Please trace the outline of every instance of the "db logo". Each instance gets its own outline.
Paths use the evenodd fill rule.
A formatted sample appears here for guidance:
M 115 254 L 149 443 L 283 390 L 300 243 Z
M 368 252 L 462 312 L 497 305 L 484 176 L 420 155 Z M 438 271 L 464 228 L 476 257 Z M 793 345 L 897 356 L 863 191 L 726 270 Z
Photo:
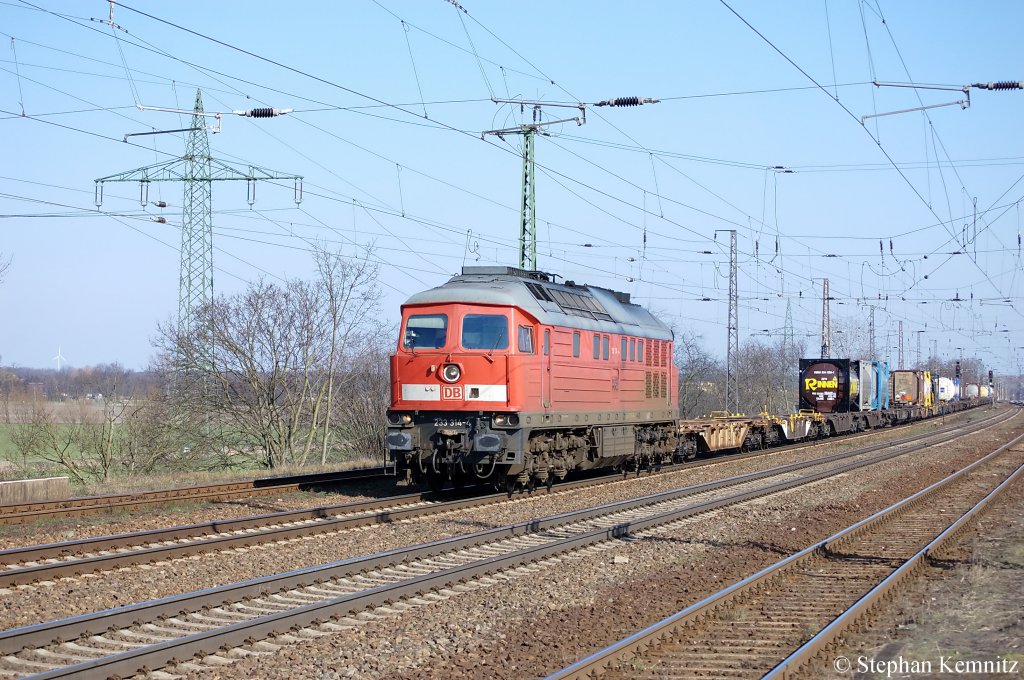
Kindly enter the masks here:
M 444 400 L 464 400 L 464 388 L 460 385 L 443 385 L 441 388 L 441 398 Z

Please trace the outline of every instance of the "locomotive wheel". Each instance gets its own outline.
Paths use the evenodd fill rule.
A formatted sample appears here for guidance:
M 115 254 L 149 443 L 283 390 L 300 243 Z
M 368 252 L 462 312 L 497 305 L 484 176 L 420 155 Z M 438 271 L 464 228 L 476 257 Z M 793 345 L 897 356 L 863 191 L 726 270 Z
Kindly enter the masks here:
M 533 494 L 536 484 L 536 477 L 531 474 L 526 484 L 526 490 L 528 494 Z
M 509 499 L 512 497 L 516 487 L 516 479 L 513 475 L 508 475 L 505 482 L 506 490 Z
M 554 481 L 554 475 L 549 472 L 546 482 L 546 489 L 549 494 L 552 489 Z
M 444 480 L 443 476 L 436 474 L 429 474 L 427 478 L 428 486 L 431 491 L 435 493 L 440 493 L 442 489 Z

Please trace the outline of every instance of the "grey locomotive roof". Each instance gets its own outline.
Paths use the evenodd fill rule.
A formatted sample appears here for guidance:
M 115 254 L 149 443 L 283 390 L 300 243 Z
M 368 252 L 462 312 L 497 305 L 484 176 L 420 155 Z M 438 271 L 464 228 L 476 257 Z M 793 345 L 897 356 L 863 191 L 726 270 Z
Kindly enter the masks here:
M 638 335 L 663 340 L 673 340 L 672 330 L 644 308 L 630 302 L 628 294 L 620 293 L 596 286 L 576 285 L 571 282 L 560 284 L 551 281 L 547 274 L 508 267 L 464 267 L 463 274 L 455 276 L 443 285 L 415 294 L 407 300 L 406 305 L 432 304 L 465 302 L 519 307 L 538 319 L 542 323 L 617 334 Z

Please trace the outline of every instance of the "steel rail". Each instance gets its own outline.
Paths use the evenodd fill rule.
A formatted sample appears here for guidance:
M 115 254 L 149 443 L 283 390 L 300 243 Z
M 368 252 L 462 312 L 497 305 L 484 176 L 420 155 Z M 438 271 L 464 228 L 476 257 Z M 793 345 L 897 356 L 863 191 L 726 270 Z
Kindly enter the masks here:
M 187 635 L 161 643 L 40 673 L 39 678 L 78 677 L 132 673 L 144 666 L 152 669 L 179 659 L 310 624 L 351 611 L 385 603 L 511 567 L 532 562 L 732 504 L 795 487 L 889 459 L 907 452 L 890 452 L 870 459 L 724 496 L 713 498 L 642 518 L 569 535 L 557 532 L 544 543 L 445 569 L 294 608 L 287 611 Z M 206 610 L 312 583 L 324 583 L 334 577 L 390 567 L 406 562 L 463 550 L 499 539 L 557 529 L 571 520 L 585 520 L 601 514 L 600 510 L 592 508 L 415 546 L 187 594 L 0 633 L 0 653 L 12 654 L 26 647 L 38 647 L 132 625 L 144 621 L 172 618 L 189 611 Z M 626 503 L 609 504 L 620 510 Z
M 331 473 L 314 473 L 274 478 L 267 478 L 130 493 L 75 497 L 51 501 L 39 501 L 11 504 L 0 504 L 0 524 L 22 524 L 43 519 L 61 516 L 79 516 L 147 506 L 187 501 L 209 501 L 257 495 L 265 495 L 300 489 L 303 485 L 312 486 L 348 481 L 377 479 L 393 475 L 393 470 L 386 466 L 382 468 L 367 468 Z M 833 438 L 812 443 L 800 442 L 742 455 L 768 454 L 813 446 Z M 846 439 L 853 439 L 880 433 L 876 430 L 838 436 Z M 736 459 L 743 456 L 732 456 Z
M 891 599 L 904 584 L 922 571 L 934 556 L 946 547 L 956 542 L 960 537 L 990 506 L 992 502 L 1000 496 L 1019 479 L 1024 478 L 1024 465 L 1021 465 L 1001 483 L 930 542 L 822 630 L 783 660 L 770 672 L 764 676 L 766 680 L 780 680 L 794 677 L 818 656 L 835 648 L 843 634 L 873 610 Z
M 378 499 L 176 527 L 4 550 L 0 552 L 0 565 L 7 565 L 7 570 L 0 569 L 0 587 L 8 587 L 68 576 L 216 551 L 286 540 L 312 534 L 341 531 L 363 526 L 399 521 L 440 513 L 470 508 L 503 501 L 506 494 L 500 493 L 450 501 L 435 500 L 436 496 L 424 493 Z M 828 462 L 929 439 L 960 430 L 974 431 L 987 426 L 990 421 L 1012 417 L 1012 413 L 1003 412 L 977 422 L 954 425 L 894 441 L 880 443 L 818 458 L 817 462 Z M 556 488 L 561 492 L 606 483 L 606 477 L 565 483 Z M 685 466 L 682 470 L 729 462 L 724 459 L 712 459 L 701 464 Z M 720 486 L 694 488 L 694 493 Z M 784 468 L 772 468 L 773 474 L 785 472 Z M 735 477 L 724 480 L 727 484 L 734 483 Z
M 622 640 L 548 676 L 546 680 L 579 680 L 595 678 L 616 666 L 628 663 L 671 638 L 686 625 L 714 615 L 729 602 L 743 598 L 811 557 L 829 552 L 840 544 L 889 520 L 997 457 L 1024 439 L 1024 435 L 1020 435 L 967 466 L 912 495 L 840 531 L 749 576 Z M 834 641 L 846 626 L 835 621 L 786 659 L 791 664 L 802 665 Z M 972 508 L 917 554 L 927 555 L 932 545 L 939 541 L 946 542 L 976 516 L 976 511 Z M 1018 478 L 1024 469 L 1023 464 L 1002 483 L 978 503 L 986 506 L 996 492 L 1005 489 L 1012 480 Z M 914 569 L 908 562 L 887 578 L 891 587 Z M 862 607 L 874 605 L 875 599 L 866 595 L 858 604 Z

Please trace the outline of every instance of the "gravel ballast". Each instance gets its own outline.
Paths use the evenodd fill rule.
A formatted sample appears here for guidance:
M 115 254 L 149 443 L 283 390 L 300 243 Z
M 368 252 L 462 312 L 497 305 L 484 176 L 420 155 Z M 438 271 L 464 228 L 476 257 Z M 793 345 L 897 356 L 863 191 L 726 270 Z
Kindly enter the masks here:
M 676 523 L 665 528 L 582 552 L 494 579 L 492 584 L 396 615 L 368 616 L 352 630 L 313 641 L 287 645 L 276 654 L 218 669 L 218 677 L 241 678 L 258 673 L 262 677 L 519 678 L 545 675 L 670 614 L 930 484 L 1021 432 L 1022 426 L 1016 422 L 998 428 L 999 434 L 988 433 L 805 487 Z
M 1000 434 L 984 433 L 815 484 L 810 494 L 800 489 L 677 523 L 670 529 L 643 535 L 556 560 L 550 566 L 529 568 L 526 576 L 502 576 L 492 585 L 379 621 L 370 616 L 354 630 L 312 642 L 287 646 L 278 653 L 219 669 L 221 677 L 530 677 L 554 670 L 683 606 L 938 479 L 1022 428 L 1014 423 L 999 427 Z M 426 541 L 825 455 L 838 449 L 864 446 L 864 438 L 796 451 L 783 452 L 701 468 L 680 469 L 570 493 L 542 494 L 437 517 L 200 556 L 16 589 L 0 596 L 4 629 Z M 914 431 L 908 426 L 872 436 L 884 439 L 902 438 Z M 989 412 L 969 414 L 976 420 Z

